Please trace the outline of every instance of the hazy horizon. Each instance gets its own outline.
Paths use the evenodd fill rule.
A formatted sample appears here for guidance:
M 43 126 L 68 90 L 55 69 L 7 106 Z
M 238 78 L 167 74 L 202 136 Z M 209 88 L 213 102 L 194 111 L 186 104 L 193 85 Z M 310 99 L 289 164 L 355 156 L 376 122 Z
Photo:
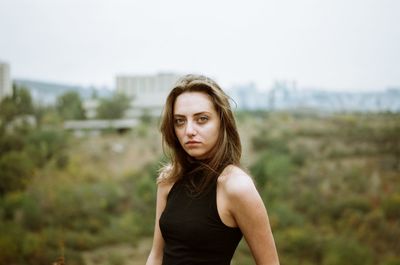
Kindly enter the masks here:
M 12 78 L 34 80 L 65 84 L 114 88 L 116 74 L 156 74 L 160 72 L 189 73 L 201 73 L 213 77 L 224 87 L 254 83 L 259 89 L 267 89 L 279 80 L 295 81 L 299 88 L 316 88 L 339 91 L 373 91 L 400 86 L 400 22 L 400 2 L 392 0 L 343 1 L 291 0 L 273 1 L 251 0 L 243 4 L 224 0 L 215 2 L 208 0 L 201 2 L 173 0 L 166 2 L 159 0 L 140 2 L 124 0 L 107 1 L 85 0 L 58 0 L 0 0 L 0 31 L 2 38 L 0 45 L 0 60 L 10 63 Z

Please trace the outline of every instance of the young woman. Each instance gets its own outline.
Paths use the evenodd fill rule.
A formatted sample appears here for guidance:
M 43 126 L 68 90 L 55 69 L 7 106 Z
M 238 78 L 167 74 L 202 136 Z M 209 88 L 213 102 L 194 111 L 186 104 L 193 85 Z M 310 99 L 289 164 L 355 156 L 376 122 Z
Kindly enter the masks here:
M 179 80 L 168 96 L 161 120 L 161 131 L 164 144 L 169 152 L 170 164 L 162 169 L 158 181 L 156 216 L 153 244 L 146 265 L 229 265 L 239 242 L 243 236 L 248 244 L 257 265 L 277 265 L 279 261 L 265 206 L 251 178 L 240 167 L 241 145 L 233 114 L 229 104 L 229 98 L 214 81 L 207 77 L 195 75 L 186 75 Z

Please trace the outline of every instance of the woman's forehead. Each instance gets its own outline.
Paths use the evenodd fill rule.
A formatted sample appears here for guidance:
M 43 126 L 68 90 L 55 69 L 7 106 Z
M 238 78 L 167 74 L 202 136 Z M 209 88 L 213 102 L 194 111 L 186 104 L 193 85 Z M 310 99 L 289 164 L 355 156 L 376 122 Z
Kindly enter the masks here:
M 211 98 L 208 94 L 201 92 L 184 92 L 177 97 L 175 101 L 173 111 L 175 115 L 182 115 L 187 116 L 192 115 L 203 112 L 209 112 L 211 113 L 216 112 L 214 105 Z

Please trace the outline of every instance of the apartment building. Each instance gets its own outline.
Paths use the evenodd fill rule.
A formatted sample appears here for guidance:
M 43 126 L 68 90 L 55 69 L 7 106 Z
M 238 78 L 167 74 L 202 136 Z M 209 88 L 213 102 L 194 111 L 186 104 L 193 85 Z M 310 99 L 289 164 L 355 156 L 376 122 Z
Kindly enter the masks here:
M 179 75 L 172 73 L 160 73 L 155 75 L 120 75 L 116 77 L 116 89 L 118 93 L 123 93 L 132 98 L 132 106 L 125 114 L 126 117 L 138 117 L 145 112 L 156 117 L 161 114 L 167 96 L 173 85 L 179 77 Z
M 10 72 L 10 66 L 8 63 L 2 62 L 0 60 L 0 99 L 1 101 L 4 97 L 12 95 L 12 82 Z

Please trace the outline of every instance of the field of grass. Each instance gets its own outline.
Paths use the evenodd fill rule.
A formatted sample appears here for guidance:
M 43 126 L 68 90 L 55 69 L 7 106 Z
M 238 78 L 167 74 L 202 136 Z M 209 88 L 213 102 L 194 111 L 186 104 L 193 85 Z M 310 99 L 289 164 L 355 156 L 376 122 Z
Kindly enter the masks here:
M 267 207 L 280 258 L 282 264 L 359 265 L 400 265 L 400 114 L 352 114 L 318 115 L 314 113 L 276 113 L 256 112 L 237 114 L 243 149 L 243 166 L 249 170 Z M 156 120 L 124 134 L 109 132 L 103 134 L 78 138 L 56 129 L 50 133 L 43 129 L 24 128 L 12 136 L 2 131 L 0 138 L 1 195 L 0 200 L 0 264 L 51 264 L 63 255 L 67 265 L 80 264 L 109 264 L 114 265 L 143 264 L 149 251 L 154 224 L 154 213 L 157 170 L 164 159 Z M 246 244 L 242 241 L 231 264 L 243 265 L 254 264 Z

